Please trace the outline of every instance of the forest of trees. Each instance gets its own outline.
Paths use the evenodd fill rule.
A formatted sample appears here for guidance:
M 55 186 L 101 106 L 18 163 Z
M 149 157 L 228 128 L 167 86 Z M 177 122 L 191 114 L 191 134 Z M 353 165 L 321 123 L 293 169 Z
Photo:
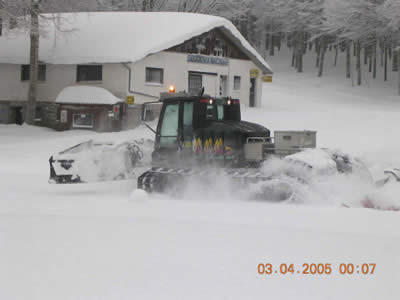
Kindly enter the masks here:
M 396 0 L 287 0 L 283 1 L 271 0 L 255 0 L 245 20 L 245 27 L 252 28 L 253 33 L 248 32 L 247 37 L 261 51 L 267 50 L 270 55 L 274 55 L 275 49 L 279 48 L 284 41 L 292 51 L 291 65 L 299 72 L 303 72 L 303 56 L 308 51 L 313 51 L 315 55 L 315 65 L 318 69 L 317 75 L 322 77 L 324 70 L 324 58 L 327 50 L 335 51 L 335 66 L 339 51 L 346 53 L 346 75 L 349 79 L 351 75 L 351 63 L 353 59 L 356 66 L 356 81 L 358 85 L 362 84 L 361 64 L 366 64 L 374 79 L 377 75 L 377 63 L 383 67 L 383 80 L 387 80 L 389 71 L 399 71 L 400 55 L 400 1 Z M 399 95 L 400 93 L 400 79 L 399 81 Z
M 400 0 L 394 0 L 84 0 L 0 0 L 0 35 L 3 27 L 23 27 L 29 30 L 31 38 L 31 84 L 28 111 L 28 122 L 34 118 L 35 89 L 37 78 L 39 39 L 41 21 L 63 22 L 57 16 L 57 12 L 96 11 L 174 11 L 204 13 L 222 16 L 231 20 L 248 40 L 255 47 L 265 56 L 273 56 L 284 42 L 292 50 L 292 56 L 288 63 L 299 73 L 306 67 L 318 68 L 317 76 L 323 76 L 325 55 L 328 50 L 335 52 L 335 66 L 339 52 L 346 52 L 346 77 L 351 78 L 352 64 L 356 65 L 356 84 L 362 85 L 362 64 L 366 65 L 373 78 L 377 77 L 378 64 L 383 68 L 383 80 L 387 81 L 389 72 L 398 72 L 398 92 L 400 96 Z M 303 57 L 309 50 L 315 54 L 315 63 L 311 66 L 304 66 Z M 40 16 L 45 12 L 55 13 L 53 18 Z
M 248 40 L 263 54 L 273 56 L 284 42 L 292 51 L 292 57 L 290 63 L 297 72 L 302 72 L 304 67 L 303 56 L 308 51 L 315 53 L 315 65 L 307 67 L 316 67 L 318 76 L 323 76 L 325 56 L 327 50 L 335 51 L 335 64 L 336 66 L 339 52 L 346 52 L 346 78 L 352 78 L 352 65 L 356 65 L 356 84 L 361 85 L 363 81 L 362 76 L 361 65 L 365 64 L 373 79 L 377 77 L 378 63 L 383 69 L 383 80 L 388 80 L 388 75 L 390 71 L 399 73 L 398 91 L 400 95 L 400 27 L 400 0 L 241 0 L 97 0 L 97 9 L 114 10 L 165 10 L 207 13 L 223 16 L 231 20 Z

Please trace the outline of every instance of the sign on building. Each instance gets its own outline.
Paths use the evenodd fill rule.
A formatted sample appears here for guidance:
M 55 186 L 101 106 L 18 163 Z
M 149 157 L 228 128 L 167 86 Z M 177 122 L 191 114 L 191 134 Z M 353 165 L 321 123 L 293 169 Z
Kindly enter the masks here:
M 270 75 L 265 75 L 262 77 L 262 81 L 264 82 L 268 82 L 268 83 L 272 82 L 272 76 Z
M 229 59 L 224 57 L 216 57 L 206 56 L 195 54 L 191 54 L 187 56 L 187 61 L 193 63 L 209 64 L 224 65 L 228 65 L 229 63 Z
M 134 96 L 127 96 L 126 99 L 126 103 L 130 105 L 134 104 Z
M 258 78 L 259 74 L 259 70 L 257 69 L 251 69 L 250 72 L 250 78 Z

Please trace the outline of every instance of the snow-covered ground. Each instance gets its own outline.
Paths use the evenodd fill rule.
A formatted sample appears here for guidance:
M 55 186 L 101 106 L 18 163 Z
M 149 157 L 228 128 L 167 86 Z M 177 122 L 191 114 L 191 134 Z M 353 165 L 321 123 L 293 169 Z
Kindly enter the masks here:
M 303 204 L 276 204 L 246 201 L 237 197 L 227 197 L 223 190 L 190 190 L 182 200 L 164 196 L 148 196 L 135 190 L 136 180 L 75 185 L 48 185 L 48 158 L 53 154 L 77 143 L 93 138 L 104 140 L 121 140 L 129 138 L 152 138 L 152 133 L 145 128 L 119 133 L 98 134 L 86 131 L 55 132 L 49 129 L 10 125 L 0 128 L 0 299 L 14 300 L 19 299 L 210 299 L 398 299 L 397 285 L 400 278 L 400 213 L 359 208 L 343 208 L 340 203 L 356 201 L 368 192 L 362 184 L 347 177 L 340 177 L 321 183 Z M 354 88 L 334 70 L 321 80 L 314 77 L 314 69 L 301 75 L 293 74 L 281 59 L 269 59 L 275 71 L 274 83 L 265 85 L 263 109 L 243 109 L 243 119 L 266 125 L 269 129 L 314 129 L 318 131 L 318 143 L 320 147 L 338 148 L 362 157 L 368 164 L 375 179 L 379 178 L 386 167 L 400 166 L 400 144 L 396 132 L 400 107 L 400 97 L 396 97 L 392 83 L 378 85 L 375 89 L 364 87 Z M 257 268 L 258 263 L 272 263 L 277 271 L 281 263 L 293 263 L 296 270 L 301 270 L 304 263 L 331 263 L 334 271 L 329 275 L 280 274 L 258 275 Z M 340 275 L 339 263 L 376 263 L 374 275 Z M 395 202 L 397 193 L 390 191 L 388 196 Z

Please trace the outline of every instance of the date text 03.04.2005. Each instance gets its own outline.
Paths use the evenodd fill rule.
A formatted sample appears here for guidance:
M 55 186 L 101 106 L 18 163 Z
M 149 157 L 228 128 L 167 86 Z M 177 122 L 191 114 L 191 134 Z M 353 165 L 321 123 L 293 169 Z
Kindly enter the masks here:
M 328 263 L 305 263 L 300 266 L 296 266 L 295 264 L 287 263 L 282 263 L 279 265 L 274 265 L 270 263 L 260 263 L 257 267 L 258 275 L 271 275 L 275 274 L 284 275 L 289 274 L 312 275 L 329 275 L 333 274 L 348 275 L 373 275 L 375 271 L 376 265 L 375 263 L 363 263 L 359 264 L 347 263 L 334 264 Z

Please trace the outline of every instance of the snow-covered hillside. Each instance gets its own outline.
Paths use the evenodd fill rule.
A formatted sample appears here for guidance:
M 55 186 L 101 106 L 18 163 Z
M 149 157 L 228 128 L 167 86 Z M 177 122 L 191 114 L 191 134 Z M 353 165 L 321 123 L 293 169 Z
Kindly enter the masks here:
M 93 138 L 104 140 L 122 140 L 128 138 L 152 138 L 152 133 L 144 128 L 118 133 L 98 134 L 86 131 L 55 132 L 48 129 L 27 126 L 1 125 L 0 130 L 0 266 L 0 299 L 190 299 L 361 299 L 398 299 L 397 284 L 400 278 L 400 220 L 398 212 L 385 212 L 360 208 L 345 209 L 339 203 L 356 199 L 368 192 L 346 176 L 321 184 L 304 204 L 279 204 L 245 201 L 239 197 L 227 197 L 223 190 L 190 190 L 183 199 L 173 199 L 167 196 L 148 196 L 135 190 L 136 180 L 74 185 L 51 185 L 47 183 L 49 173 L 48 158 L 53 154 L 77 143 Z M 275 72 L 274 83 L 265 85 L 263 109 L 243 109 L 243 119 L 263 124 L 272 129 L 314 129 L 318 131 L 318 143 L 320 147 L 338 148 L 362 157 L 366 160 L 375 178 L 379 178 L 387 166 L 400 166 L 400 143 L 396 137 L 400 99 L 394 96 L 393 90 L 382 85 L 378 89 L 354 88 L 334 73 L 317 80 L 311 72 L 300 75 L 293 74 L 278 58 L 270 60 Z M 281 263 L 293 263 L 296 270 L 302 270 L 304 263 L 332 263 L 333 271 L 331 275 L 279 274 L 259 275 L 256 267 L 261 263 L 272 263 L 277 270 Z M 376 263 L 374 275 L 340 275 L 339 268 L 340 263 Z
M 364 77 L 363 86 L 352 86 L 352 80 L 345 78 L 344 53 L 340 53 L 337 68 L 333 67 L 334 53 L 328 53 L 326 60 L 325 75 L 321 78 L 317 78 L 317 69 L 313 68 L 315 56 L 309 53 L 305 57 L 305 70 L 301 75 L 289 66 L 290 62 L 286 57 L 291 56 L 287 49 L 283 48 L 277 57 L 270 57 L 269 61 L 275 72 L 273 84 L 264 84 L 263 100 L 263 111 L 259 113 L 252 113 L 258 109 L 249 109 L 244 114 L 244 118 L 250 118 L 254 121 L 262 123 L 273 130 L 284 129 L 314 129 L 318 131 L 317 141 L 319 147 L 338 148 L 369 160 L 372 165 L 379 163 L 383 167 L 400 165 L 400 158 L 399 154 L 400 144 L 395 135 L 395 131 L 398 126 L 398 116 L 400 112 L 400 96 L 396 95 L 396 89 L 397 73 L 390 73 L 389 82 L 383 82 L 380 66 L 378 70 L 378 77 L 375 81 L 367 70 L 367 66 L 362 65 Z

